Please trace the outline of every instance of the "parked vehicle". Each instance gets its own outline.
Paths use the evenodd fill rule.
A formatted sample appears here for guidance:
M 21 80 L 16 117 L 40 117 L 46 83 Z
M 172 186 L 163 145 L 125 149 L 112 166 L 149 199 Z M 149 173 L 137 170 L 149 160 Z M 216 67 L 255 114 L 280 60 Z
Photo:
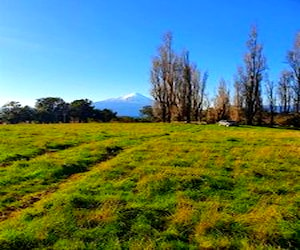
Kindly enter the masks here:
M 219 126 L 224 126 L 228 127 L 231 126 L 237 126 L 238 125 L 236 121 L 224 120 L 220 120 L 218 123 Z

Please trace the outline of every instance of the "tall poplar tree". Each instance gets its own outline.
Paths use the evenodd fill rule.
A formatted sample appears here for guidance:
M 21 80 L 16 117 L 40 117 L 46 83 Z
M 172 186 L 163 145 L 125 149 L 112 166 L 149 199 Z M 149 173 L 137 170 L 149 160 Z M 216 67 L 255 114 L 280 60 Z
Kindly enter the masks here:
M 298 32 L 296 36 L 296 38 L 292 50 L 288 51 L 287 57 L 287 61 L 289 65 L 292 70 L 293 75 L 293 79 L 294 83 L 293 87 L 295 95 L 294 103 L 295 105 L 295 110 L 298 114 L 300 111 L 300 32 Z
M 261 120 L 262 104 L 261 87 L 264 77 L 264 73 L 266 69 L 266 59 L 263 53 L 263 46 L 258 41 L 258 37 L 257 28 L 254 26 L 251 30 L 247 43 L 247 47 L 248 51 L 244 57 L 244 67 L 238 72 L 241 86 L 242 86 L 242 93 L 245 100 L 243 109 L 244 109 L 246 121 L 247 125 L 252 125 L 256 117 L 259 124 Z

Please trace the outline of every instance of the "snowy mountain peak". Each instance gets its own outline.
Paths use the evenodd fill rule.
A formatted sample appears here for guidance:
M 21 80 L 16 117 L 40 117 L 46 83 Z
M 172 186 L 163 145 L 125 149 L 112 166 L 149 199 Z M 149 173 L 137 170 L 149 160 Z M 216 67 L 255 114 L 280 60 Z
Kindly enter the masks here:
M 126 95 L 125 95 L 120 98 L 126 100 L 132 98 L 133 98 L 140 95 L 139 93 L 131 93 Z
M 125 95 L 119 98 L 118 99 L 126 101 L 144 102 L 149 102 L 149 98 L 139 93 L 131 93 L 126 95 Z
M 111 98 L 106 100 L 100 101 L 94 103 L 95 107 L 101 109 L 107 108 L 113 110 L 113 111 L 118 113 L 118 115 L 123 116 L 128 116 L 137 117 L 140 115 L 139 111 L 143 106 L 152 105 L 153 101 L 153 100 L 139 93 L 132 93 L 116 98 Z

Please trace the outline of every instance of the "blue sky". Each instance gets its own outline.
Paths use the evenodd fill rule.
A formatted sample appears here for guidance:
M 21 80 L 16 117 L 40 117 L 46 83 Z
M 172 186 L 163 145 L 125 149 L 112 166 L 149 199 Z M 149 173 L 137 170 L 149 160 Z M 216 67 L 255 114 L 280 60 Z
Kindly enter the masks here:
M 287 50 L 291 48 L 296 34 L 300 29 L 300 0 L 153 0 L 0 0 L 0 106 L 12 100 L 33 106 L 37 98 L 52 96 L 60 97 L 69 102 L 76 99 L 87 98 L 96 101 L 135 92 L 149 95 L 150 86 L 149 77 L 151 58 L 155 56 L 163 34 L 167 31 L 173 32 L 176 50 L 189 49 L 191 60 L 198 64 L 198 68 L 209 71 L 208 92 L 212 98 L 219 80 L 223 76 L 231 85 L 238 65 L 242 63 L 243 55 L 246 51 L 245 44 L 250 28 L 254 24 L 258 26 L 259 39 L 263 44 L 269 68 L 269 74 L 273 80 L 277 80 L 279 72 L 288 66 L 284 63 Z

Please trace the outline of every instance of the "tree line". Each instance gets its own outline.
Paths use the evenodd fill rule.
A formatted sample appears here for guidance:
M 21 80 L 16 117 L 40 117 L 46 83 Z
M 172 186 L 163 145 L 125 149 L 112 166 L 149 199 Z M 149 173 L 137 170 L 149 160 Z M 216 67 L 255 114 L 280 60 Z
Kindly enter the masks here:
M 260 125 L 267 122 L 272 125 L 275 123 L 274 118 L 279 115 L 284 116 L 290 119 L 300 121 L 299 117 L 300 113 L 300 32 L 297 33 L 295 41 L 291 49 L 287 52 L 286 61 L 288 68 L 283 70 L 280 75 L 278 81 L 271 81 L 268 76 L 267 72 L 268 68 L 267 64 L 267 60 L 263 52 L 263 45 L 259 42 L 257 27 L 253 26 L 251 30 L 246 45 L 247 50 L 244 55 L 243 64 L 237 68 L 234 78 L 234 82 L 233 95 L 230 94 L 230 88 L 224 79 L 221 79 L 217 88 L 217 95 L 211 100 L 205 91 L 208 73 L 199 70 L 196 64 L 190 62 L 188 50 L 180 53 L 175 52 L 173 46 L 173 38 L 171 32 L 164 35 L 162 44 L 159 48 L 156 56 L 152 59 L 151 76 L 151 94 L 154 99 L 154 104 L 152 108 L 153 117 L 157 120 L 164 122 L 179 121 L 183 121 L 187 122 L 204 120 L 213 122 L 224 119 L 230 119 L 250 125 L 256 124 Z
M 22 106 L 19 102 L 13 101 L 6 104 L 1 108 L 0 113 L 0 121 L 4 123 L 8 123 L 12 124 L 28 122 L 47 123 L 55 123 L 84 122 L 93 121 L 104 122 L 108 122 L 116 118 L 117 113 L 107 109 L 100 110 L 94 108 L 91 101 L 87 99 L 83 99 L 75 100 L 70 103 L 65 102 L 62 98 L 55 97 L 38 98 L 34 107 L 26 106 Z
M 151 81 L 152 86 L 151 90 L 151 94 L 154 99 L 153 115 L 164 122 L 170 122 L 174 120 L 191 122 L 189 121 L 193 120 L 201 119 L 201 111 L 203 107 L 204 93 L 207 77 L 207 72 L 202 73 L 198 68 L 196 64 L 190 62 L 188 51 L 184 51 L 180 54 L 174 53 L 172 42 L 172 33 L 167 33 L 164 37 L 164 43 L 160 47 L 158 51 L 158 55 L 152 60 Z
M 179 53 L 174 50 L 172 33 L 168 32 L 164 35 L 162 43 L 158 49 L 157 54 L 152 61 L 150 77 L 151 87 L 151 94 L 154 100 L 152 107 L 144 107 L 141 111 L 141 115 L 148 120 L 152 120 L 165 122 L 182 121 L 189 123 L 193 121 L 203 121 L 211 123 L 221 120 L 229 119 L 250 125 L 268 123 L 272 125 L 276 123 L 281 119 L 285 125 L 293 125 L 300 126 L 300 32 L 298 32 L 292 48 L 287 52 L 286 59 L 287 68 L 282 71 L 277 81 L 270 80 L 267 74 L 268 67 L 266 58 L 263 52 L 263 45 L 259 42 L 257 29 L 254 25 L 250 31 L 246 45 L 247 51 L 245 52 L 242 65 L 238 67 L 234 77 L 233 95 L 225 79 L 221 79 L 217 87 L 217 94 L 211 99 L 206 92 L 208 72 L 200 70 L 195 62 L 190 62 L 190 53 L 187 49 Z M 12 101 L 3 106 L 0 111 L 0 121 L 7 123 L 34 122 L 43 123 L 58 123 L 98 121 L 107 122 L 116 119 L 117 114 L 108 109 L 100 110 L 94 108 L 91 101 L 87 99 L 82 99 L 67 103 L 59 97 L 38 98 L 34 107 L 23 106 L 18 102 Z

